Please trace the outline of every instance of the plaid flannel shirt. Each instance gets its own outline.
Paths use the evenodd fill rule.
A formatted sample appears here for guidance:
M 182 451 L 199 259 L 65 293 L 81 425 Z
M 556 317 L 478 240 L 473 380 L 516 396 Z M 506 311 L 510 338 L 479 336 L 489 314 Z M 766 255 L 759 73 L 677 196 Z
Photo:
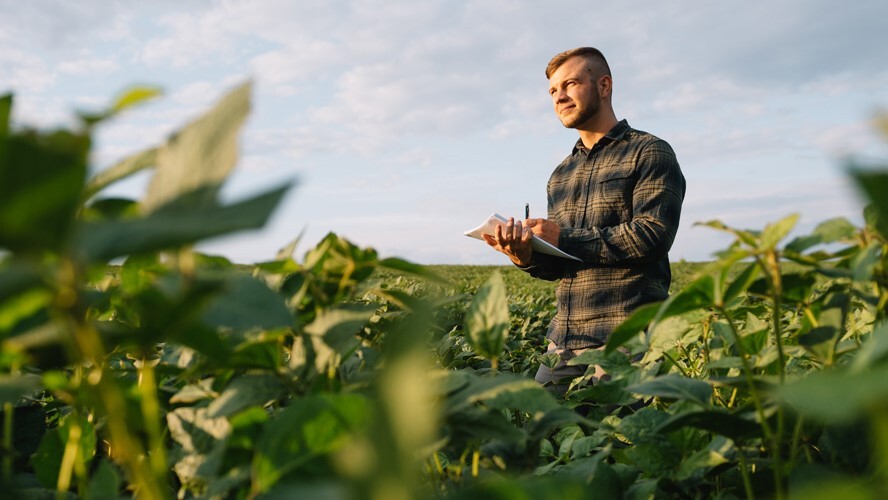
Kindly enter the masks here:
M 668 252 L 676 235 L 685 188 L 685 181 L 674 153 L 668 143 L 650 134 L 633 129 L 623 119 L 589 150 L 579 140 L 572 152 L 553 172 L 547 185 L 548 218 L 562 226 L 557 247 L 583 260 L 578 262 L 537 253 L 533 253 L 531 264 L 522 268 L 533 276 L 549 280 L 561 279 L 557 291 L 557 312 L 549 326 L 547 337 L 560 347 L 577 349 L 600 346 L 606 342 L 610 333 L 640 305 L 666 299 L 671 280 Z

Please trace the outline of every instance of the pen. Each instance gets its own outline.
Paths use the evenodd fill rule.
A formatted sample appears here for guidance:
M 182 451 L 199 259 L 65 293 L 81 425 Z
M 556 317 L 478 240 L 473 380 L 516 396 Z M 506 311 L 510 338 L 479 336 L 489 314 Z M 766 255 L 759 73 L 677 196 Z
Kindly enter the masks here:
M 529 219 L 529 203 L 526 203 L 525 206 L 525 219 Z

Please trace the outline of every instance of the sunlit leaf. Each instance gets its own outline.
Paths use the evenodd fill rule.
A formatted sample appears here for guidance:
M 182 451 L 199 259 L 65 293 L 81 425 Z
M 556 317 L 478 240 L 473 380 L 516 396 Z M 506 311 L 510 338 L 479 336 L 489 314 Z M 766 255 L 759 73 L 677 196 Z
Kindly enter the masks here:
M 145 210 L 150 212 L 185 193 L 192 192 L 207 187 L 212 188 L 205 192 L 207 199 L 215 199 L 218 189 L 234 167 L 237 157 L 237 136 L 250 110 L 250 100 L 251 84 L 247 81 L 224 96 L 212 109 L 171 136 L 157 153 L 157 166 L 144 201 Z
M 776 248 L 780 241 L 784 239 L 795 226 L 799 218 L 799 214 L 792 214 L 776 222 L 767 225 L 761 234 L 759 248 L 761 250 L 768 250 Z
M 476 353 L 488 359 L 497 358 L 501 352 L 509 330 L 509 312 L 505 286 L 500 272 L 494 272 L 489 280 L 479 288 L 465 316 L 465 326 L 466 336 Z

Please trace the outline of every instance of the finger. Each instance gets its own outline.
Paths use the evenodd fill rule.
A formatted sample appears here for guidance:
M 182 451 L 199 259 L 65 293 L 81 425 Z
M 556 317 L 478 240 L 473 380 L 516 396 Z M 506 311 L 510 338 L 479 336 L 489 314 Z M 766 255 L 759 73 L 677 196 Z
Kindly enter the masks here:
M 531 229 L 532 228 L 526 227 L 522 235 L 522 243 L 527 244 L 531 241 L 533 233 Z
M 515 222 L 513 235 L 513 239 L 518 240 L 522 238 L 524 230 L 523 229 L 522 223 L 520 220 Z
M 510 217 L 507 222 L 506 225 L 504 233 L 510 240 L 513 239 L 514 233 L 514 218 Z

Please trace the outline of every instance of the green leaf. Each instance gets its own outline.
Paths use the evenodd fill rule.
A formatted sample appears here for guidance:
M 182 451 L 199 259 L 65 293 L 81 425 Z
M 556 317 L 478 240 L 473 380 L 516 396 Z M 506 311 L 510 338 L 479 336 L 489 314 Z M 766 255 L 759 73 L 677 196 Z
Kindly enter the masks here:
M 776 222 L 766 225 L 761 235 L 758 250 L 768 250 L 775 249 L 781 240 L 785 238 L 788 234 L 795 226 L 799 218 L 799 214 L 792 214 Z
M 227 206 L 179 207 L 170 206 L 141 219 L 88 222 L 83 224 L 75 238 L 75 253 L 88 262 L 107 261 L 117 257 L 142 253 L 148 253 L 176 248 L 208 238 L 247 229 L 257 229 L 264 225 L 285 194 L 289 186 L 284 186 L 244 201 Z
M 12 136 L 3 141 L 4 156 L 0 161 L 0 247 L 15 251 L 58 250 L 65 242 L 79 205 L 87 168 L 87 158 L 90 146 L 90 138 L 63 131 L 46 134 L 27 132 Z
M 88 500 L 109 500 L 119 498 L 119 492 L 122 481 L 119 473 L 116 467 L 109 461 L 104 459 L 100 461 L 98 466 L 90 479 L 88 493 L 85 498 Z
M 508 335 L 510 323 L 507 297 L 505 285 L 500 272 L 494 272 L 489 279 L 478 290 L 465 315 L 465 327 L 466 337 L 472 347 L 478 355 L 488 359 L 498 358 Z
M 227 328 L 237 331 L 245 331 L 253 329 L 271 329 L 292 326 L 293 319 L 283 297 L 270 289 L 266 284 L 250 276 L 238 273 L 226 275 L 221 293 L 215 296 L 205 310 L 203 316 L 203 321 L 208 325 Z
M 635 309 L 631 315 L 617 327 L 614 330 L 608 338 L 605 352 L 610 353 L 631 340 L 641 333 L 656 316 L 661 307 L 661 303 L 657 302 L 643 305 Z
M 351 438 L 356 431 L 367 425 L 370 414 L 369 402 L 365 397 L 355 394 L 324 394 L 316 396 L 310 396 L 296 400 L 267 423 L 257 445 L 252 465 L 254 485 L 257 492 L 265 492 L 282 477 L 317 458 L 342 448 Z
M 163 94 L 162 88 L 155 86 L 147 86 L 142 85 L 130 87 L 117 96 L 110 107 L 111 112 L 115 114 L 119 112 L 142 103 L 146 101 L 157 97 Z
M 32 457 L 31 462 L 34 468 L 38 481 L 48 488 L 55 488 L 66 447 L 72 436 L 72 429 L 79 428 L 79 438 L 77 442 L 79 458 L 87 467 L 94 455 L 97 441 L 95 431 L 92 425 L 85 416 L 71 414 L 67 417 L 58 428 L 48 431 L 44 436 L 37 451 Z
M 864 415 L 867 411 L 881 406 L 888 397 L 888 385 L 884 382 L 888 376 L 888 367 L 880 366 L 875 369 L 863 372 L 847 372 L 829 371 L 813 373 L 798 381 L 790 383 L 776 390 L 777 397 L 802 415 L 827 423 L 849 422 Z
M 888 199 L 885 195 L 888 191 L 888 172 L 878 171 L 864 170 L 852 165 L 850 169 L 850 174 L 857 184 L 859 188 L 870 201 L 872 214 L 870 216 L 870 220 L 874 219 L 875 228 L 879 231 L 884 238 L 888 237 Z
M 882 362 L 888 357 L 888 321 L 882 321 L 873 328 L 873 332 L 870 334 L 857 352 L 850 366 L 851 371 L 859 373 L 875 367 Z
M 671 399 L 691 401 L 705 407 L 709 406 L 712 393 L 712 387 L 704 381 L 689 378 L 674 374 L 668 374 L 649 381 L 629 386 L 626 390 L 633 393 Z
M 209 199 L 214 199 L 218 189 L 234 167 L 237 159 L 237 136 L 250 110 L 251 83 L 247 82 L 230 91 L 209 111 L 174 134 L 158 151 L 156 171 L 152 179 L 144 202 L 145 208 L 149 212 L 186 193 L 208 188 L 204 193 Z
M 606 345 L 606 352 L 610 353 L 633 338 L 638 332 L 638 328 L 647 321 L 653 324 L 652 330 L 656 328 L 655 324 L 660 321 L 698 309 L 712 307 L 714 300 L 715 283 L 711 275 L 703 275 L 689 284 L 677 294 L 673 294 L 666 300 L 661 303 L 654 303 L 641 306 L 622 324 L 611 334 Z
M 231 426 L 228 420 L 222 417 L 212 418 L 208 417 L 208 410 L 204 407 L 180 407 L 166 413 L 167 425 L 170 436 L 178 445 L 169 458 L 174 462 L 173 468 L 181 482 L 195 488 L 202 489 L 208 482 L 219 474 L 226 448 L 226 440 L 231 432 Z
M 234 379 L 226 388 L 219 397 L 208 406 L 207 416 L 211 418 L 222 417 L 228 417 L 242 410 L 255 405 L 263 406 L 270 401 L 280 398 L 286 389 L 278 377 L 268 374 L 245 374 Z
M 659 430 L 667 433 L 685 427 L 700 429 L 727 437 L 738 442 L 750 437 L 759 435 L 761 431 L 760 425 L 753 421 L 736 415 L 716 410 L 704 410 L 702 411 L 684 412 L 671 417 L 660 425 Z

